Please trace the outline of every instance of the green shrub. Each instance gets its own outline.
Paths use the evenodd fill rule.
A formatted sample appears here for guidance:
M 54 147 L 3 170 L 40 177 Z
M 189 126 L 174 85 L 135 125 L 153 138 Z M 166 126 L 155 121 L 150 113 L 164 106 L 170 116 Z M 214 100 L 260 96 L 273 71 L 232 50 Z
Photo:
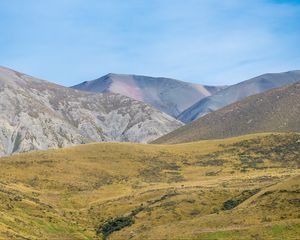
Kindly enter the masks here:
M 229 200 L 228 200 L 225 202 L 224 202 L 223 206 L 224 210 L 228 210 L 232 209 L 240 204 L 240 201 L 239 200 L 231 199 Z
M 145 207 L 141 206 L 139 207 L 135 208 L 137 209 L 132 210 L 131 215 L 131 216 L 135 216 L 139 213 L 145 210 Z
M 134 220 L 132 216 L 127 216 L 125 217 L 119 217 L 109 220 L 102 225 L 98 227 L 97 231 L 97 235 L 98 234 L 102 233 L 105 239 L 112 233 L 128 226 L 132 226 L 130 225 L 134 224 Z
M 244 191 L 239 195 L 233 198 L 228 200 L 223 203 L 223 210 L 230 210 L 234 208 L 246 200 L 260 191 L 260 189 L 254 189 L 252 190 L 246 190 Z

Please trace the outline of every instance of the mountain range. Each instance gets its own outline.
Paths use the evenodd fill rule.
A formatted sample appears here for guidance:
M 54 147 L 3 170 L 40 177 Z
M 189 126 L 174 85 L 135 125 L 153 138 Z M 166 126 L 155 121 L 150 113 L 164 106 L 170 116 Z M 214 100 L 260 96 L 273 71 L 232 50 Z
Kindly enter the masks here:
M 177 117 L 180 113 L 188 108 L 200 100 L 206 97 L 214 94 L 220 90 L 227 87 L 225 86 L 207 86 L 199 84 L 185 82 L 173 79 L 160 77 L 152 77 L 136 75 L 116 74 L 111 73 L 92 81 L 86 81 L 72 87 L 79 90 L 103 93 L 108 92 L 121 94 L 123 95 L 148 104 L 153 107 L 170 115 L 173 117 Z
M 267 74 L 230 86 L 206 86 L 199 84 L 188 83 L 168 78 L 158 78 L 134 75 L 116 74 L 109 74 L 93 81 L 84 82 L 71 88 L 61 86 L 29 76 L 7 68 L 0 67 L 0 155 L 8 155 L 14 153 L 39 149 L 58 148 L 76 144 L 107 141 L 120 141 L 144 143 L 152 142 L 157 139 L 156 143 L 173 143 L 234 136 L 255 132 L 276 131 L 298 131 L 297 124 L 297 118 L 292 114 L 297 113 L 297 98 L 293 98 L 297 93 L 297 84 L 278 90 L 274 90 L 275 95 L 279 90 L 288 100 L 278 103 L 284 99 L 272 96 L 273 92 L 264 92 L 270 89 L 292 83 L 300 79 L 300 71 L 293 71 L 281 73 Z M 201 118 L 183 127 L 182 121 L 187 123 L 201 117 Z M 254 95 L 262 91 L 262 95 Z M 245 98 L 252 95 L 254 98 Z M 261 100 L 265 105 L 259 104 Z
M 113 141 L 125 141 L 146 143 L 175 129 L 183 124 L 170 116 L 143 103 L 119 94 L 111 93 L 100 94 L 96 93 L 88 93 L 50 83 L 6 68 L 0 67 L 0 155 L 7 155 L 13 153 L 41 149 L 64 147 L 69 145 L 86 143 L 90 142 Z
M 104 93 L 108 92 L 121 94 L 139 101 L 143 102 L 172 116 L 185 123 L 191 122 L 211 112 L 215 111 L 235 102 L 240 101 L 249 96 L 264 92 L 271 89 L 287 85 L 300 80 L 300 71 L 296 70 L 279 73 L 267 73 L 230 86 L 209 86 L 198 84 L 185 82 L 169 78 L 157 77 L 151 77 L 138 75 L 116 74 L 111 73 L 92 81 L 87 81 L 71 87 L 80 90 L 94 92 Z
M 221 239 L 225 240 L 240 239 L 298 239 L 300 228 L 299 202 L 300 196 L 300 133 L 300 81 L 295 82 L 297 72 L 277 74 L 248 83 L 243 82 L 231 88 L 213 87 L 207 96 L 203 96 L 193 88 L 167 88 L 178 80 L 168 80 L 170 84 L 157 86 L 151 77 L 140 81 L 149 87 L 139 89 L 136 82 L 127 89 L 121 79 L 100 93 L 91 87 L 92 92 L 63 87 L 1 66 L 0 71 L 0 230 L 0 239 L 96 239 L 102 240 L 115 239 Z M 187 107 L 190 103 L 188 91 L 203 99 L 211 99 L 223 91 L 231 93 L 235 102 L 211 112 L 185 125 L 171 116 L 181 111 L 178 107 L 182 100 Z M 166 97 L 161 103 L 173 103 L 164 106 L 167 113 L 153 107 L 157 92 Z M 138 100 L 113 91 L 123 86 L 124 94 L 140 93 Z M 255 95 L 243 97 L 260 91 L 265 91 Z M 20 153 L 39 149 L 48 150 Z M 152 142 L 160 144 L 137 144 Z
M 273 89 L 266 92 L 249 97 L 239 102 L 234 103 L 224 108 L 208 114 L 203 117 L 156 140 L 154 143 L 179 143 L 195 141 L 206 139 L 227 138 L 227 137 L 238 136 L 246 134 L 264 132 L 300 132 L 300 83 L 299 81 L 293 84 L 279 88 Z
M 215 111 L 232 103 L 242 100 L 247 97 L 256 94 L 261 93 L 268 90 L 290 84 L 300 80 L 300 71 L 298 70 L 296 71 L 292 71 L 280 73 L 270 73 L 259 76 L 239 83 L 228 87 L 217 92 L 211 96 L 202 99 L 181 113 L 178 117 L 179 120 L 186 123 L 191 122 L 211 112 Z

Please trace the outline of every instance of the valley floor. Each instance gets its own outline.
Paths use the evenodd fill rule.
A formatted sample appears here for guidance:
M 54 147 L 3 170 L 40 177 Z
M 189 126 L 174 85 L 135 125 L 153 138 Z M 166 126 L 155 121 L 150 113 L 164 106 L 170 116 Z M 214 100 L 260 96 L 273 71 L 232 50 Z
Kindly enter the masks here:
M 154 145 L 119 143 L 102 143 L 82 145 L 65 149 L 40 151 L 0 158 L 0 239 L 195 239 L 300 239 L 300 134 L 279 134 L 271 133 L 250 135 L 223 140 L 216 140 L 174 145 Z

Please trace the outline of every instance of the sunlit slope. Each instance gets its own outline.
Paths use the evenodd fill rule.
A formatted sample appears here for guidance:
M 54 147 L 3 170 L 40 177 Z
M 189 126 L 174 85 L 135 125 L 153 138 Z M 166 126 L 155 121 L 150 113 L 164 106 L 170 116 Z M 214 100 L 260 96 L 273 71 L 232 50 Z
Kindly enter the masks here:
M 292 239 L 299 234 L 299 215 L 300 183 L 299 179 L 300 153 L 300 134 L 257 134 L 222 140 L 205 141 L 187 144 L 171 145 L 149 145 L 122 143 L 103 143 L 83 145 L 65 149 L 43 151 L 17 155 L 0 159 L 1 169 L 0 200 L 0 239 L 95 239 L 104 237 L 111 239 L 233 239 L 254 234 L 263 239 L 273 239 L 273 233 L 278 231 L 287 239 Z
M 0 216 L 0 239 L 36 239 L 40 238 L 45 239 L 87 239 L 90 234 L 85 230 L 83 226 L 64 217 L 61 212 L 45 201 L 41 201 L 39 191 L 35 191 L 32 187 L 27 187 L 19 183 L 18 184 L 10 183 L 0 183 L 0 201 L 1 199 L 0 208 L 1 211 Z
M 120 94 L 145 103 L 153 107 L 174 117 L 177 117 L 180 113 L 200 100 L 217 92 L 220 90 L 225 88 L 225 86 L 206 86 L 194 83 L 190 83 L 168 78 L 160 77 L 153 77 L 137 75 L 117 74 L 111 73 L 92 81 L 86 81 L 71 88 L 85 91 L 103 93 L 107 92 Z
M 299 175 L 269 187 L 254 189 L 249 189 L 236 193 L 234 197 L 230 196 L 229 192 L 230 187 L 224 188 L 220 187 L 215 189 L 199 189 L 190 194 L 182 190 L 178 192 L 180 196 L 185 198 L 173 197 L 163 203 L 157 208 L 152 210 L 152 215 L 157 214 L 153 219 L 152 227 L 146 228 L 132 239 L 158 239 L 173 239 L 177 239 L 176 236 L 180 239 L 253 239 L 298 239 L 300 232 L 299 197 L 300 193 L 299 189 L 300 177 Z M 224 203 L 233 202 L 247 194 L 244 192 L 249 192 L 249 198 L 232 209 L 224 210 Z M 120 239 L 130 237 L 135 225 L 114 234 L 115 239 Z M 182 218 L 183 214 L 171 217 L 169 217 L 169 221 L 164 221 L 162 225 L 155 223 L 155 218 L 162 222 L 161 217 L 157 218 L 158 213 L 166 219 L 168 214 L 176 212 L 180 213 L 184 212 L 190 218 Z M 146 215 L 139 214 L 142 219 L 146 219 Z M 188 209 L 188 205 L 194 205 L 194 208 Z M 197 199 L 202 200 L 198 203 Z
M 156 140 L 155 143 L 163 143 L 167 144 L 176 143 L 182 143 L 195 141 L 199 141 L 205 139 L 211 139 L 231 137 L 248 134 L 266 132 L 300 132 L 300 123 L 299 119 L 300 111 L 300 81 L 293 84 L 252 96 L 211 113 L 164 136 Z
M 10 155 L 14 153 L 28 152 L 34 150 L 45 150 L 51 148 L 60 148 L 73 145 L 95 142 L 108 142 L 113 141 L 147 143 L 180 127 L 182 123 L 171 117 L 143 103 L 121 95 L 113 93 L 108 93 L 98 94 L 78 91 L 74 89 L 68 88 L 32 77 L 22 73 L 6 68 L 0 66 L 0 156 Z

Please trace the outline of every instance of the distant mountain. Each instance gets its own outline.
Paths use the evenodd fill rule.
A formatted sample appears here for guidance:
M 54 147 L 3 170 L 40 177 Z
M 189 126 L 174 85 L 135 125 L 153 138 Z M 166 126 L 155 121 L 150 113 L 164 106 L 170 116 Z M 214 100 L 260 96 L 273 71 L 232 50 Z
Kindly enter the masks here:
M 0 155 L 5 155 L 13 153 L 39 149 L 62 147 L 75 144 L 104 141 L 124 141 L 141 142 L 145 143 L 155 139 L 181 126 L 182 123 L 167 115 L 143 103 L 121 95 L 112 93 L 100 94 L 83 92 L 49 83 L 9 69 L 1 67 L 0 70 Z
M 273 73 L 265 74 L 237 84 L 233 85 L 199 101 L 181 113 L 178 117 L 179 120 L 186 123 L 193 121 L 211 112 L 215 111 L 232 103 L 242 100 L 247 97 L 256 94 L 261 93 L 268 90 L 290 84 L 300 80 L 300 71 L 288 71 L 290 72 L 278 73 Z
M 300 82 L 293 83 L 294 84 L 272 90 L 246 98 L 242 101 L 232 104 L 224 108 L 211 113 L 189 124 L 154 141 L 156 143 L 180 143 L 196 141 L 206 139 L 226 138 L 229 137 L 253 133 L 268 132 L 300 132 Z
M 107 92 L 118 93 L 148 104 L 176 118 L 181 112 L 200 100 L 215 93 L 225 87 L 204 86 L 199 84 L 189 83 L 173 79 L 160 77 L 152 77 L 135 75 L 115 74 L 110 73 L 98 79 L 91 81 L 87 81 L 72 87 L 79 90 L 104 93 L 102 92 Z

